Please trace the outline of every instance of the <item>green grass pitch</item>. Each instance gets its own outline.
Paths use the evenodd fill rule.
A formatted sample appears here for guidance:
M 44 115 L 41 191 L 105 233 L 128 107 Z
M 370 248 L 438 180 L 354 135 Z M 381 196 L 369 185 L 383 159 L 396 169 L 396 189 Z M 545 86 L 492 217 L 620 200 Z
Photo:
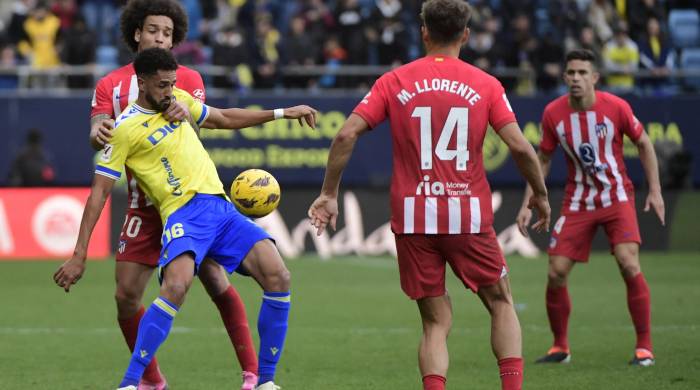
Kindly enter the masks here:
M 624 285 L 612 258 L 604 253 L 593 256 L 589 265 L 575 267 L 569 286 L 573 305 L 570 323 L 570 339 L 573 355 L 570 365 L 540 366 L 531 363 L 550 346 L 551 339 L 544 308 L 545 259 L 509 258 L 513 291 L 523 329 L 526 389 L 700 389 L 700 254 L 642 253 L 642 266 L 652 291 L 653 336 L 658 365 L 650 368 L 628 367 L 633 350 L 634 336 L 626 305 Z M 276 379 L 284 390 L 421 389 L 416 355 L 420 329 L 417 307 L 401 293 L 395 261 L 390 258 L 337 258 L 330 262 L 308 257 L 287 262 L 293 274 L 292 312 L 287 342 Z M 130 358 L 115 321 L 113 262 L 90 262 L 85 276 L 69 295 L 53 285 L 51 276 L 58 262 L 0 262 L 0 389 L 115 389 Z M 214 306 L 197 280 L 175 322 L 172 334 L 158 353 L 159 362 L 173 389 L 238 389 L 240 369 Z M 477 297 L 464 290 L 452 275 L 447 282 L 453 301 L 454 323 L 449 342 L 451 357 L 448 385 L 450 389 L 500 389 L 495 361 L 490 351 L 488 318 Z M 251 329 L 255 329 L 261 291 L 252 280 L 235 275 L 232 279 L 246 301 Z M 150 303 L 157 293 L 155 278 L 144 300 Z

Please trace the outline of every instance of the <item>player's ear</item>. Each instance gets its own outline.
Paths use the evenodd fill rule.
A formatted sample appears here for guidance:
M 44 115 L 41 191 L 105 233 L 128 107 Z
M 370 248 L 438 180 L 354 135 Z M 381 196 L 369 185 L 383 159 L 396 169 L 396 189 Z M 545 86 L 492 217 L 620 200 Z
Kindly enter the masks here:
M 145 79 L 139 76 L 137 76 L 137 84 L 140 92 L 145 92 Z
M 134 32 L 134 40 L 137 44 L 140 43 L 141 33 L 141 29 L 137 28 Z
M 593 85 L 596 85 L 599 80 L 600 76 L 600 73 L 596 70 L 594 69 L 592 73 L 592 79 Z
M 423 23 L 420 28 L 422 41 L 425 43 L 426 43 L 429 41 L 429 37 L 427 29 Z
M 463 46 L 468 42 L 470 35 L 470 29 L 467 27 L 465 27 L 462 37 L 461 41 L 461 45 Z

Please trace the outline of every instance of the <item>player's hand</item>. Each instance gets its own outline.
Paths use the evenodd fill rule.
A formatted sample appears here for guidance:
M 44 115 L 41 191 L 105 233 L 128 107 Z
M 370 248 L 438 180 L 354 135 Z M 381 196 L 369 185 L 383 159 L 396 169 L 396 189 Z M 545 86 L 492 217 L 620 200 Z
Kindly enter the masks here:
M 662 225 L 665 226 L 665 206 L 663 198 L 660 191 L 650 191 L 646 199 L 645 204 L 644 211 L 647 212 L 652 208 L 658 217 Z
M 110 118 L 111 119 L 106 119 L 102 121 L 96 132 L 95 141 L 101 146 L 103 146 L 109 142 L 113 135 L 114 124 L 115 124 L 114 120 Z
M 72 285 L 77 283 L 81 278 L 85 270 L 85 260 L 73 257 L 61 265 L 55 273 L 54 272 L 53 278 L 56 284 L 60 287 L 64 288 L 65 292 L 69 292 Z
M 312 225 L 317 229 L 317 236 L 320 236 L 329 224 L 334 231 L 336 230 L 336 224 L 338 213 L 338 208 L 337 197 L 325 195 L 322 194 L 313 202 L 308 211 L 308 216 Z
M 297 106 L 291 107 L 284 109 L 284 118 L 289 119 L 297 119 L 300 125 L 303 126 L 304 122 L 311 128 L 315 129 L 316 123 L 316 118 L 317 110 L 311 107 L 304 105 Z
M 521 207 L 516 218 L 516 223 L 519 230 L 522 235 L 526 237 L 529 237 L 528 227 L 531 221 L 532 217 L 532 212 L 529 208 L 525 207 Z
M 189 110 L 187 106 L 182 102 L 173 99 L 166 110 L 163 113 L 163 118 L 170 122 L 183 121 L 188 120 L 189 116 Z
M 532 195 L 528 203 L 528 207 L 530 210 L 535 209 L 538 214 L 538 220 L 530 227 L 539 233 L 546 231 L 549 232 L 549 228 L 551 216 L 551 209 L 548 200 L 547 195 Z

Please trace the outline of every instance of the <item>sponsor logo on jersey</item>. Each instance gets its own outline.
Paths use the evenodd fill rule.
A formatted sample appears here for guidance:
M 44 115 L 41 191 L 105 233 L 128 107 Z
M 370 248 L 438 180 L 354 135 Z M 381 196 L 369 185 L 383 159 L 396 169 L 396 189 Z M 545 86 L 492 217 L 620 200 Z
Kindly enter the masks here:
M 166 137 L 180 127 L 182 121 L 174 121 L 152 132 L 147 138 L 150 143 L 155 146 Z
M 431 181 L 430 176 L 426 174 L 416 188 L 416 195 L 436 196 L 437 195 L 460 196 L 470 196 L 471 192 L 469 187 L 469 183 L 449 182 Z
M 193 97 L 201 102 L 204 98 L 204 91 L 201 89 L 195 89 L 192 93 Z
M 120 240 L 119 242 L 118 251 L 121 255 L 122 254 L 125 252 L 126 248 L 126 240 Z
M 172 188 L 171 194 L 176 196 L 180 196 L 182 195 L 180 179 L 176 177 L 174 173 L 171 165 L 168 159 L 163 156 L 160 160 L 167 174 L 167 182 Z
M 553 248 L 556 247 L 557 243 L 557 239 L 555 237 L 551 237 L 549 245 L 549 248 Z

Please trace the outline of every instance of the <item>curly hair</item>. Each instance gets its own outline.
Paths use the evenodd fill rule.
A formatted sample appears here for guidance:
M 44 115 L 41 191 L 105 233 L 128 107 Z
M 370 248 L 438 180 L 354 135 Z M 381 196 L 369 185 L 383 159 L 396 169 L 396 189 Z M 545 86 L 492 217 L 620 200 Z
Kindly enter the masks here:
M 134 38 L 136 29 L 143 29 L 143 24 L 146 18 L 153 15 L 165 16 L 171 19 L 173 23 L 173 33 L 172 38 L 173 46 L 176 46 L 184 40 L 188 30 L 188 17 L 182 5 L 176 0 L 129 0 L 122 12 L 120 23 L 122 38 L 129 48 L 134 52 L 138 52 L 138 43 Z

